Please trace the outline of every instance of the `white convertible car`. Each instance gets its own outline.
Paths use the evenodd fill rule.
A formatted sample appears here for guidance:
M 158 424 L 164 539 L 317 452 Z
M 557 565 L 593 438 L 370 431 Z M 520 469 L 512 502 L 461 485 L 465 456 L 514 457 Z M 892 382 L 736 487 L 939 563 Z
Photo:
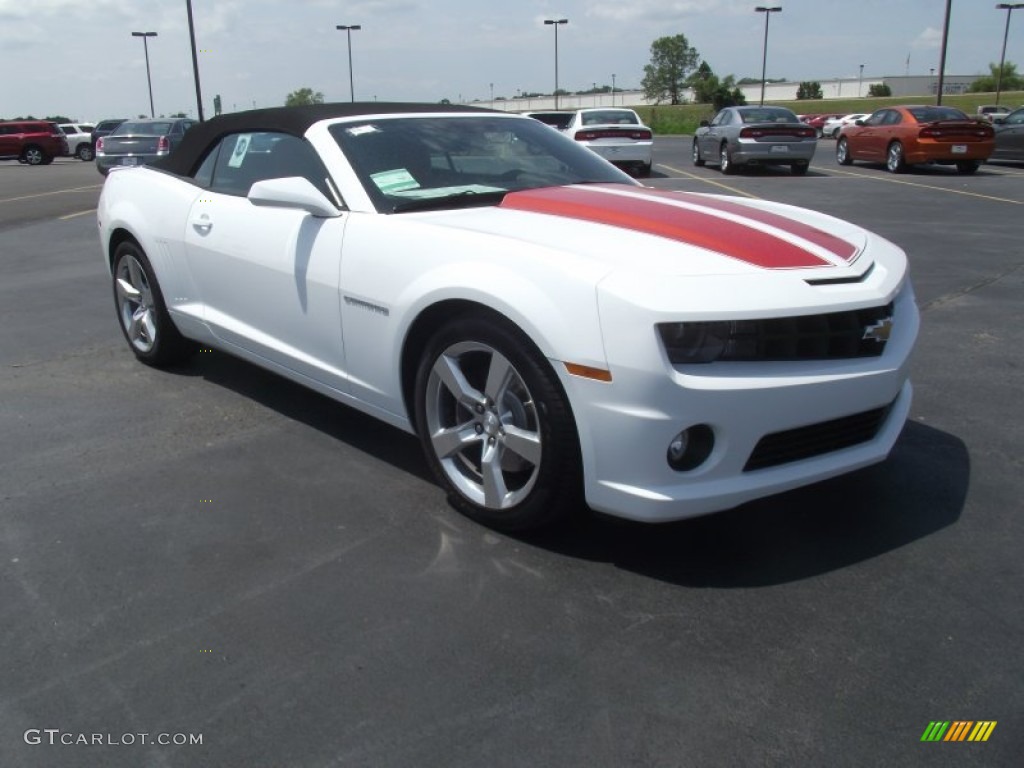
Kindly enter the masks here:
M 430 466 L 459 511 L 496 528 L 511 530 L 546 525 L 583 506 L 639 521 L 667 521 L 708 513 L 885 460 L 901 430 L 912 399 L 907 367 L 919 322 L 904 251 L 879 236 L 823 214 L 768 202 L 645 188 L 570 138 L 530 118 L 464 107 L 370 103 L 259 110 L 217 117 L 191 129 L 175 153 L 151 166 L 113 170 L 105 182 L 98 210 L 103 259 L 110 269 L 117 315 L 131 351 L 144 363 L 160 366 L 182 362 L 200 343 L 230 352 L 420 437 Z

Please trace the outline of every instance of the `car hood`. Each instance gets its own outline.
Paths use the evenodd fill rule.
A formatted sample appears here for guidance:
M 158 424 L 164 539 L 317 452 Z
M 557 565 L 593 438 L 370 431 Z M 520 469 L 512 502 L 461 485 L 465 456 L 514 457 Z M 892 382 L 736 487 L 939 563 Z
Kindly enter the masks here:
M 814 306 L 842 299 L 866 305 L 896 293 L 906 273 L 906 256 L 899 248 L 857 226 L 817 212 L 761 200 L 667 191 L 622 184 L 593 184 L 510 192 L 498 206 L 413 214 L 424 223 L 474 232 L 486 237 L 515 242 L 513 250 L 551 258 L 568 257 L 587 260 L 590 274 L 599 273 L 606 288 L 645 295 L 648 305 L 659 295 L 666 306 L 678 306 L 681 291 L 704 303 L 702 291 L 693 277 L 717 278 L 759 299 L 753 303 Z
M 508 193 L 500 205 L 415 214 L 421 221 L 515 240 L 543 248 L 566 251 L 605 263 L 610 269 L 627 268 L 662 274 L 731 274 L 786 270 L 840 277 L 860 273 L 868 266 L 862 262 L 868 235 L 861 227 L 812 211 L 763 201 L 712 195 L 664 191 L 623 184 L 595 184 L 535 189 Z

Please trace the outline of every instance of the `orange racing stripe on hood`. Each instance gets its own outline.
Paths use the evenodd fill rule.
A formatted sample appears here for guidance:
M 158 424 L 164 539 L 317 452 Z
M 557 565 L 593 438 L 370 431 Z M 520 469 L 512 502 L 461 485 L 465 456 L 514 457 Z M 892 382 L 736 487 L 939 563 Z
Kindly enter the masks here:
M 708 213 L 670 205 L 658 200 L 657 196 L 619 195 L 585 187 L 555 187 L 513 192 L 506 195 L 499 207 L 577 219 L 652 234 L 710 250 L 755 266 L 771 269 L 815 268 L 832 266 L 829 262 L 795 244 L 760 229 Z M 741 214 L 754 221 L 747 211 Z

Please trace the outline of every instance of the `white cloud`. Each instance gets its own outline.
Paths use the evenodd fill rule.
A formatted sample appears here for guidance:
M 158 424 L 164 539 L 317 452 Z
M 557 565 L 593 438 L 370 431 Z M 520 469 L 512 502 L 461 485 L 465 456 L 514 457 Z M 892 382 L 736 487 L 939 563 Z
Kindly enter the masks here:
M 936 49 L 940 47 L 942 35 L 941 31 L 932 27 L 928 27 L 922 32 L 912 41 L 911 46 L 915 49 Z

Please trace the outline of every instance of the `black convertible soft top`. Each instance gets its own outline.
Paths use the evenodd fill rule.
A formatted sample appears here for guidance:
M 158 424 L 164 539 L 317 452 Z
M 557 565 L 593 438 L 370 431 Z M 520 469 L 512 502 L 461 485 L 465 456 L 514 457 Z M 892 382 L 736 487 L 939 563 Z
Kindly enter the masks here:
M 190 176 L 202 161 L 209 148 L 225 135 L 241 132 L 278 132 L 302 137 L 312 124 L 325 119 L 375 114 L 458 113 L 474 112 L 487 113 L 493 110 L 459 105 L 416 103 L 355 102 L 319 104 L 295 107 L 267 108 L 220 115 L 197 125 L 188 130 L 178 147 L 168 157 L 149 163 L 153 167 L 181 176 Z

